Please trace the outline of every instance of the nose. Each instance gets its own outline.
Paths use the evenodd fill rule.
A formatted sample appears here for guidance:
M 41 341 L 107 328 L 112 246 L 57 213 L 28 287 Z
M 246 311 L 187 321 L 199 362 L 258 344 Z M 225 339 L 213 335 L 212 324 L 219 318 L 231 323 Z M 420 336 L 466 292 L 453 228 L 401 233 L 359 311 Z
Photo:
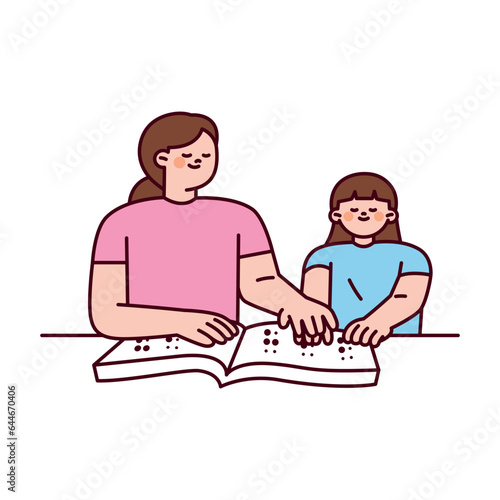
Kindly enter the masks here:
M 198 158 L 194 160 L 194 163 L 200 163 L 203 161 L 199 158 Z
M 367 214 L 367 212 L 361 212 L 361 216 L 366 216 Z

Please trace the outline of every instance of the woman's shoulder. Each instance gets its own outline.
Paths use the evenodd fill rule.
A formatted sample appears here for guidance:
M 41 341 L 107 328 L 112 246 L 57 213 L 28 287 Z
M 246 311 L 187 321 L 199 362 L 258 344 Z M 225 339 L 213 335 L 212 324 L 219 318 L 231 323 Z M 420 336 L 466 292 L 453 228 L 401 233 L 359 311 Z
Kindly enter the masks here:
M 140 200 L 126 203 L 117 207 L 112 210 L 103 218 L 102 223 L 112 220 L 128 220 L 132 219 L 141 213 L 147 212 L 153 210 L 161 204 L 161 198 L 151 198 L 153 199 Z

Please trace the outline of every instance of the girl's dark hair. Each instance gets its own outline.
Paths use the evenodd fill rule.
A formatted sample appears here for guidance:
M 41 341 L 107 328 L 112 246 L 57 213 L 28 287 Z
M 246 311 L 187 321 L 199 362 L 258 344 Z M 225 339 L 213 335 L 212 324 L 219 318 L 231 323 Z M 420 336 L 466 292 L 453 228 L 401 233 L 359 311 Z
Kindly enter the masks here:
M 364 172 L 349 175 L 340 180 L 334 187 L 330 199 L 330 208 L 332 212 L 338 210 L 340 202 L 349 201 L 353 199 L 369 200 L 374 199 L 387 202 L 390 210 L 397 212 L 397 206 L 398 204 L 396 191 L 387 179 L 377 174 Z M 375 242 L 400 242 L 401 240 L 398 218 L 392 222 L 388 222 L 381 232 L 375 235 Z M 351 243 L 354 237 L 345 230 L 340 222 L 334 222 L 327 240 L 326 244 L 339 243 Z
M 197 140 L 204 131 L 213 139 L 217 152 L 218 138 L 218 131 L 214 122 L 206 115 L 181 112 L 173 112 L 161 116 L 149 123 L 143 132 L 139 141 L 138 152 L 139 162 L 146 176 L 133 186 L 129 198 L 129 202 L 161 197 L 163 194 L 164 168 L 158 165 L 155 159 L 159 151 L 163 150 L 168 152 L 170 148 L 178 148 L 187 146 Z M 216 152 L 216 160 L 215 167 L 217 169 L 218 155 Z

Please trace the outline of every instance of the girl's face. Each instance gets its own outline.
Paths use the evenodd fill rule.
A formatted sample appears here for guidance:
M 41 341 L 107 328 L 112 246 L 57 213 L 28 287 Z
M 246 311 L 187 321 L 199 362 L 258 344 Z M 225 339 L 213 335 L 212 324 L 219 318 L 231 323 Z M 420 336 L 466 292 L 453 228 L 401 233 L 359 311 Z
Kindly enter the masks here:
M 363 200 L 353 199 L 339 204 L 338 210 L 331 211 L 330 216 L 332 222 L 341 223 L 344 229 L 349 233 L 356 237 L 367 237 L 376 235 L 384 228 L 387 223 L 395 221 L 397 217 L 395 211 L 389 209 L 388 203 L 384 201 L 375 200 Z
M 174 183 L 186 191 L 194 190 L 208 183 L 214 175 L 217 157 L 217 152 L 216 147 L 212 139 L 207 133 L 203 132 L 197 140 L 190 145 L 180 148 L 171 148 L 167 154 L 165 151 L 159 151 L 156 155 L 156 163 L 167 169 L 167 178 L 169 183 Z

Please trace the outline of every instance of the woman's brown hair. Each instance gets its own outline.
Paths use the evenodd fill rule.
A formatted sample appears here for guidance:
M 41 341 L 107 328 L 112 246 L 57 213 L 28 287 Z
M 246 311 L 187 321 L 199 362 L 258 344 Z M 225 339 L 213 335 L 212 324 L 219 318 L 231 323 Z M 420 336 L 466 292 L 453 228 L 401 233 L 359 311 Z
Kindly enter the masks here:
M 387 179 L 377 174 L 366 172 L 362 172 L 349 175 L 340 180 L 333 188 L 330 199 L 330 208 L 332 212 L 339 209 L 339 203 L 356 199 L 369 200 L 374 199 L 387 202 L 389 209 L 393 211 L 397 214 L 397 206 L 398 204 L 396 191 Z M 392 222 L 388 222 L 381 232 L 375 235 L 375 242 L 400 242 L 401 240 L 398 217 Z M 341 222 L 333 222 L 326 244 L 341 243 L 351 243 L 354 237 L 346 231 L 342 226 Z
M 214 173 L 217 167 L 218 157 L 217 151 L 218 139 L 218 131 L 214 122 L 206 115 L 181 112 L 173 112 L 161 116 L 149 123 L 143 132 L 139 141 L 138 152 L 139 162 L 146 176 L 133 186 L 128 202 L 163 197 L 164 169 L 156 163 L 156 155 L 161 150 L 169 151 L 170 148 L 178 148 L 187 146 L 197 140 L 204 131 L 214 140 L 216 153 Z

